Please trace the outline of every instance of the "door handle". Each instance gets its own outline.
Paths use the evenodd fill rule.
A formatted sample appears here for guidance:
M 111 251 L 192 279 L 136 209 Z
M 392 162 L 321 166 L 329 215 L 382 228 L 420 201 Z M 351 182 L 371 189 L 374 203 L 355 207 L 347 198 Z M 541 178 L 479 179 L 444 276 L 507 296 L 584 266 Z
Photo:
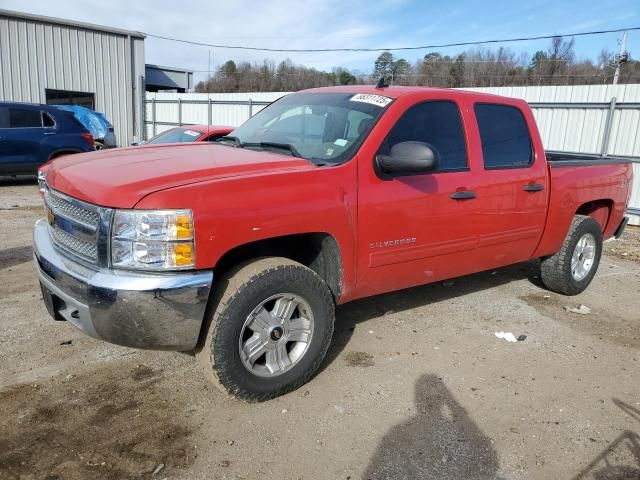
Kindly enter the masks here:
M 44 132 L 44 135 L 54 135 L 57 133 L 55 132 Z
M 541 184 L 532 183 L 525 185 L 524 190 L 524 191 L 531 192 L 536 192 L 544 190 L 544 185 Z
M 476 199 L 477 195 L 475 191 L 462 190 L 464 191 L 457 191 L 449 195 L 449 198 L 456 200 Z

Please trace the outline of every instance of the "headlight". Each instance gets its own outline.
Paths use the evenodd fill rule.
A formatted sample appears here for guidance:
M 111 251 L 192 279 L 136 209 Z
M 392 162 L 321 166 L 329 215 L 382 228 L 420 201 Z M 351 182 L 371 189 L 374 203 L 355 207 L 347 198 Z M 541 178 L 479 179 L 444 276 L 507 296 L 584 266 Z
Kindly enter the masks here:
M 193 216 L 191 210 L 116 210 L 112 226 L 111 249 L 112 267 L 136 269 L 159 270 L 187 269 L 195 267 L 195 257 Z

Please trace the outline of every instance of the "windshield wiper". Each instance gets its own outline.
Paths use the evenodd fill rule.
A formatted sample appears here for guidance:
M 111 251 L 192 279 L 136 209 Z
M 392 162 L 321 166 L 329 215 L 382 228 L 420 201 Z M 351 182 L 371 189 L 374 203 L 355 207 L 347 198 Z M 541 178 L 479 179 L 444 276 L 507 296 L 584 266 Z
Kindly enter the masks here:
M 238 137 L 230 135 L 226 135 L 216 140 L 216 142 L 226 141 L 225 140 L 234 142 L 234 146 L 238 148 L 246 148 L 244 147 L 253 148 L 257 147 L 266 148 L 273 148 L 277 149 L 286 150 L 290 152 L 293 157 L 300 158 L 306 158 L 291 144 L 275 142 L 242 142 Z M 310 160 L 313 162 L 313 159 Z
M 292 144 L 273 142 L 254 142 L 250 143 L 239 143 L 238 146 L 243 147 L 253 147 L 274 148 L 278 149 L 287 150 L 295 157 L 300 158 L 304 158 L 296 148 Z
M 230 135 L 225 135 L 214 141 L 216 142 L 220 142 L 226 140 L 233 141 L 235 145 L 235 146 L 240 147 L 244 146 L 243 145 L 241 141 L 238 137 Z

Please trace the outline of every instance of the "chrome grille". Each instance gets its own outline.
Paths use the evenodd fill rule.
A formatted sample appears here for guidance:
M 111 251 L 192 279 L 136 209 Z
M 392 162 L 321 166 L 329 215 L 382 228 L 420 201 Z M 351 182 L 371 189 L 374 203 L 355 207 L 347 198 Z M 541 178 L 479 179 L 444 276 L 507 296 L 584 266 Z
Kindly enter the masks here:
M 100 216 L 97 211 L 92 211 L 82 207 L 75 205 L 69 201 L 49 191 L 46 198 L 47 204 L 55 213 L 84 224 L 85 225 L 95 229 L 99 226 Z
M 104 230 L 102 218 L 103 214 L 107 218 L 109 210 L 73 198 L 45 187 L 45 203 L 50 211 L 49 218 L 49 229 L 55 245 L 59 248 L 91 263 L 100 264 L 99 252 L 103 250 L 99 243 L 101 228 Z M 102 261 L 106 261 L 106 256 Z
M 54 241 L 59 245 L 93 262 L 97 262 L 97 245 L 79 239 L 57 228 L 50 228 Z

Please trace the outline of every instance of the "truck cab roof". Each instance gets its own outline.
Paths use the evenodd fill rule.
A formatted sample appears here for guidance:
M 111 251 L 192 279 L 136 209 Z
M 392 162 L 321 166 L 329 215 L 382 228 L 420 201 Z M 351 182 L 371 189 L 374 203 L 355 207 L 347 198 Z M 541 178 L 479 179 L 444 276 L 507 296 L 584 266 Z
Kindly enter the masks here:
M 429 92 L 442 94 L 444 92 L 455 93 L 456 96 L 477 99 L 481 99 L 485 98 L 494 101 L 514 100 L 514 99 L 488 93 L 446 88 L 415 86 L 391 86 L 379 88 L 373 85 L 351 85 L 347 86 L 340 86 L 322 87 L 304 90 L 299 93 L 346 93 L 361 94 L 382 95 L 391 98 L 399 98 L 405 96 L 429 94 Z

